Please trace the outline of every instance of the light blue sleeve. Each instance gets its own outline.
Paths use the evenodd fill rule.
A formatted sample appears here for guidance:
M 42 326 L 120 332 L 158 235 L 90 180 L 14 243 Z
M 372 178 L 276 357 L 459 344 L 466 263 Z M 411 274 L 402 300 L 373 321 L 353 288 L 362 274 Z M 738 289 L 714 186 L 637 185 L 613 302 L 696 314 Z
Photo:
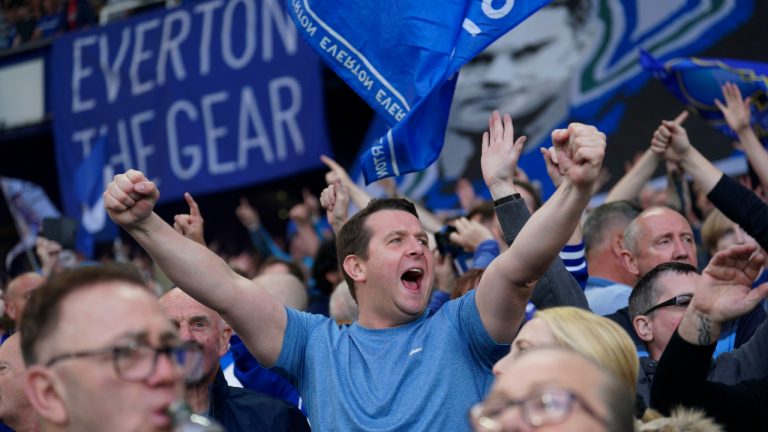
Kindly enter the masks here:
M 441 310 L 445 312 L 450 322 L 457 326 L 458 332 L 468 344 L 471 355 L 479 366 L 489 371 L 498 360 L 509 352 L 510 344 L 499 344 L 495 342 L 487 331 L 482 322 L 475 298 L 475 290 L 472 290 L 460 298 L 445 304 Z
M 327 318 L 323 316 L 299 311 L 286 307 L 287 317 L 286 328 L 283 340 L 281 351 L 275 366 L 281 369 L 291 377 L 291 381 L 296 383 L 302 375 L 304 370 L 307 347 L 313 330 L 323 323 Z

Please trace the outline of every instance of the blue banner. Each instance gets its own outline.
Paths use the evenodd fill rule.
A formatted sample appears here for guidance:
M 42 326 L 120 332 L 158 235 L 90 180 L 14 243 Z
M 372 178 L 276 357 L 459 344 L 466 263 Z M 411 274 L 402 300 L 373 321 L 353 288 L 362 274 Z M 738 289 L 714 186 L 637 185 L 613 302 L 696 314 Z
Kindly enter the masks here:
M 436 160 L 441 151 L 458 69 L 492 42 L 546 4 L 549 0 L 509 0 L 501 1 L 453 0 L 436 3 L 413 0 L 368 1 L 352 0 L 288 0 L 289 8 L 296 25 L 309 44 L 333 70 L 385 119 L 390 128 L 385 135 L 373 142 L 361 158 L 362 170 L 368 183 L 386 177 L 422 170 Z
M 664 59 L 697 55 L 719 43 L 717 50 L 748 53 L 751 58 L 766 62 L 759 40 L 766 39 L 765 16 L 752 0 L 682 1 L 612 0 L 555 0 L 494 42 L 462 67 L 457 82 L 440 158 L 423 175 L 400 179 L 400 193 L 422 200 L 431 209 L 452 209 L 458 206 L 454 183 L 461 178 L 470 180 L 479 194 L 486 189 L 480 170 L 480 142 L 492 110 L 509 113 L 513 119 L 516 135 L 527 135 L 526 147 L 518 163 L 546 199 L 554 190 L 538 148 L 551 145 L 550 134 L 553 129 L 565 127 L 571 122 L 592 124 L 608 135 L 609 147 L 604 165 L 612 172 L 612 182 L 620 177 L 625 159 L 647 148 L 650 134 L 659 125 L 659 112 L 655 107 L 668 103 L 661 95 L 646 90 L 651 77 L 638 62 L 639 48 L 645 48 L 655 56 Z M 709 158 L 722 158 L 721 146 L 713 143 L 702 149 Z M 498 8 L 504 1 L 496 0 L 490 3 Z M 700 132 L 689 128 L 689 134 Z
M 768 64 L 729 59 L 677 58 L 662 62 L 645 52 L 641 52 L 640 61 L 643 67 L 663 82 L 666 87 L 692 111 L 696 113 L 711 125 L 732 139 L 737 140 L 737 136 L 727 124 L 721 112 L 715 104 L 715 99 L 725 102 L 721 87 L 728 81 L 737 85 L 743 97 L 751 97 L 751 126 L 760 140 L 765 144 L 768 140 L 768 100 L 766 96 L 768 89 Z
M 104 173 L 119 173 L 131 168 L 141 170 L 161 188 L 161 201 L 179 199 L 187 192 L 197 195 L 265 181 L 321 166 L 318 155 L 330 153 L 325 131 L 320 62 L 298 37 L 297 31 L 279 0 L 217 0 L 195 2 L 170 10 L 145 14 L 108 26 L 56 38 L 52 50 L 54 131 L 60 186 L 66 214 L 81 220 L 82 209 L 93 205 L 94 185 Z M 105 142 L 105 166 L 100 170 L 83 161 L 102 138 Z M 85 171 L 97 169 L 90 178 Z

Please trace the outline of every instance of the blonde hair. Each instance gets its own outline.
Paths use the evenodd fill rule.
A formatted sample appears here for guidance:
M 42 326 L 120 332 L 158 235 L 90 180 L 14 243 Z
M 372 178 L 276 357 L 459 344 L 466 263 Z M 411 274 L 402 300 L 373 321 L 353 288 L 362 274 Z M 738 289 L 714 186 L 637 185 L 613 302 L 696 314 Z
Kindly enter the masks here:
M 639 362 L 635 346 L 629 335 L 617 324 L 609 319 L 575 307 L 556 307 L 538 311 L 534 317 L 543 319 L 559 344 L 577 352 L 605 368 L 627 385 L 634 395 L 637 391 L 637 382 L 639 371 Z
M 734 230 L 736 224 L 728 218 L 721 212 L 717 209 L 713 209 L 705 220 L 701 229 L 702 243 L 709 253 L 713 255 L 717 252 L 717 243 L 725 235 Z

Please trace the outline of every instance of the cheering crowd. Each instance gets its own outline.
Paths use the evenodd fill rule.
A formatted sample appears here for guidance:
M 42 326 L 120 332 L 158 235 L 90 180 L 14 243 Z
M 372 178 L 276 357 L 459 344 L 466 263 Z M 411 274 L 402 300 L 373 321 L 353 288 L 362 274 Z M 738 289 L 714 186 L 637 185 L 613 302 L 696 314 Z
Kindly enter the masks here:
M 308 194 L 291 212 L 291 241 L 283 251 L 260 222 L 259 212 L 244 198 L 234 212 L 250 234 L 255 254 L 220 256 L 217 244 L 206 245 L 202 210 L 188 193 L 189 210 L 169 223 L 152 211 L 161 191 L 135 169 L 116 176 L 103 195 L 109 217 L 136 240 L 147 255 L 137 255 L 132 264 L 60 263 L 60 245 L 42 238 L 37 242 L 44 274 L 24 273 L 5 285 L 6 330 L 0 350 L 0 419 L 14 431 L 100 431 L 169 430 L 179 424 L 174 408 L 183 400 L 191 412 L 213 419 L 227 431 L 284 430 L 530 430 L 549 427 L 575 431 L 692 430 L 767 430 L 768 344 L 763 298 L 768 294 L 763 249 L 768 243 L 768 208 L 762 198 L 768 184 L 768 155 L 749 126 L 749 103 L 734 84 L 725 84 L 719 106 L 754 167 L 755 181 L 742 181 L 723 174 L 687 138 L 684 113 L 649 132 L 650 146 L 597 208 L 586 208 L 600 184 L 607 137 L 593 126 L 575 123 L 551 133 L 552 146 L 541 151 L 556 192 L 544 202 L 517 164 L 526 139 L 515 135 L 511 117 L 494 112 L 482 137 L 480 167 L 492 201 L 485 202 L 460 187 L 465 216 L 447 220 L 395 193 L 389 182 L 390 197 L 373 199 L 334 160 L 325 157 L 327 186 L 318 198 Z M 667 166 L 669 191 L 648 196 L 644 187 L 660 162 Z M 166 293 L 153 278 L 155 266 L 176 286 Z

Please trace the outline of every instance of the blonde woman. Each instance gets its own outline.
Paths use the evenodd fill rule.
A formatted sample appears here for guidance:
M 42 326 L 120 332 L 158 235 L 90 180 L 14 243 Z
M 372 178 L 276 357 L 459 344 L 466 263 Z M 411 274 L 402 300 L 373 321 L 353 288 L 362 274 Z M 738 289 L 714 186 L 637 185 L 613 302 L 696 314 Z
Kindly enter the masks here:
M 560 346 L 577 352 L 613 373 L 632 393 L 636 394 L 639 363 L 635 347 L 631 339 L 620 326 L 608 319 L 575 307 L 557 307 L 538 311 L 532 320 L 525 324 L 512 344 L 509 354 L 495 364 L 493 371 L 497 378 L 504 373 L 510 362 L 521 352 L 533 347 L 542 346 Z

